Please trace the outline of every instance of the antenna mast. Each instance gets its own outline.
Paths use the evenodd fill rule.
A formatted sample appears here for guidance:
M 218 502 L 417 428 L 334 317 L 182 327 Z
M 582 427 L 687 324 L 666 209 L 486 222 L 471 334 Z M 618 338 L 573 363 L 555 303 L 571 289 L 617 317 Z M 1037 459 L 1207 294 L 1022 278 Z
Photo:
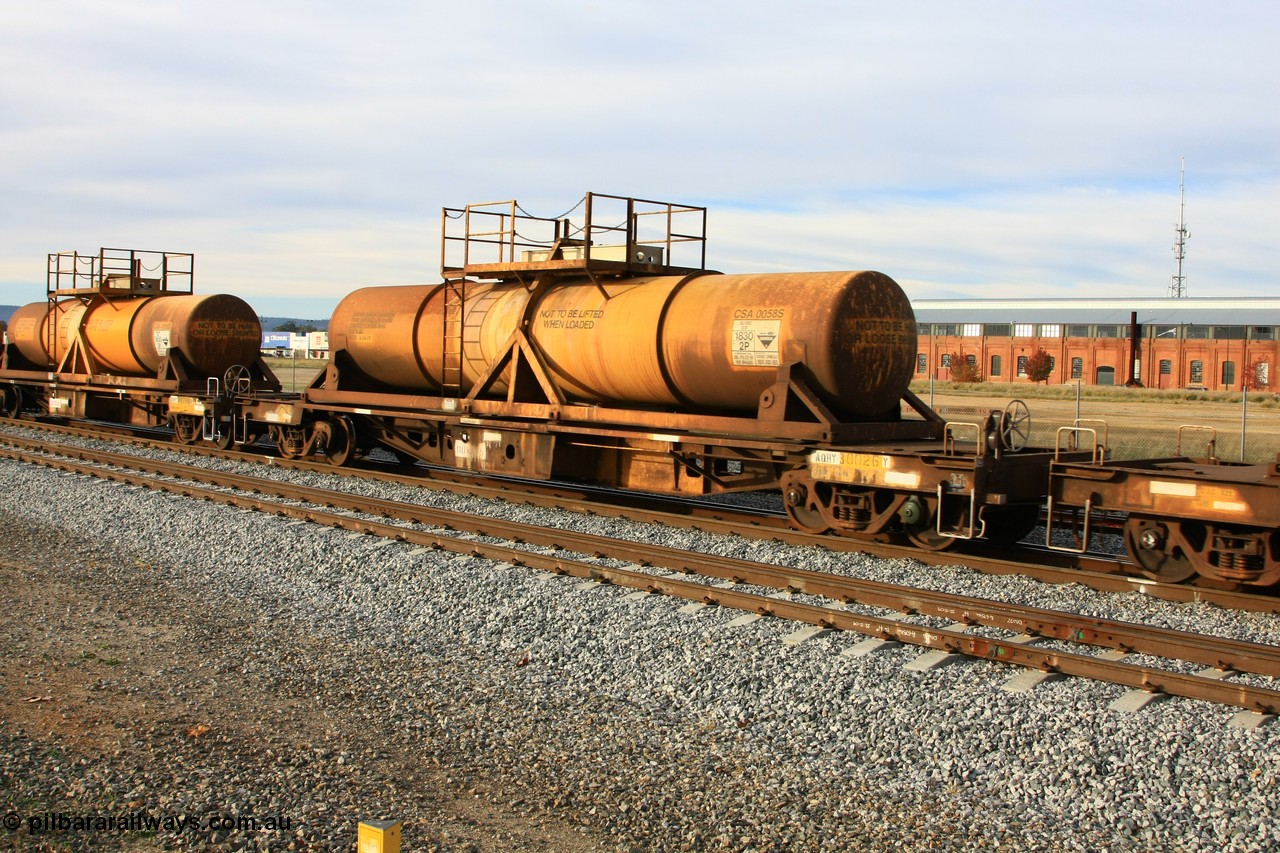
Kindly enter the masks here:
M 1184 222 L 1185 196 L 1185 158 L 1182 158 L 1180 172 L 1180 196 L 1179 217 L 1175 233 L 1176 240 L 1173 248 L 1177 265 L 1175 274 L 1172 278 L 1169 295 L 1174 298 L 1180 298 L 1186 296 L 1186 279 L 1183 273 L 1183 262 L 1185 258 L 1185 245 L 1190 233 Z

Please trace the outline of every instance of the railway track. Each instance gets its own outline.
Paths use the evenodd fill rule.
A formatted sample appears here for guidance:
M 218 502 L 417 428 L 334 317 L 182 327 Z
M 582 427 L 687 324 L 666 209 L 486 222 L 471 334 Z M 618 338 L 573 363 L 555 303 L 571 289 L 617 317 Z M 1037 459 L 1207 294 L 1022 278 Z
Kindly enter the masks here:
M 1140 691 L 1199 699 L 1265 714 L 1280 713 L 1280 689 L 1231 679 L 1235 675 L 1280 677 L 1280 647 L 1227 639 L 862 580 L 845 576 L 681 550 L 347 494 L 265 478 L 217 472 L 185 464 L 141 459 L 132 455 L 49 445 L 6 436 L 0 455 L 20 461 L 316 523 L 424 547 L 449 551 L 679 598 L 804 623 L 820 629 L 854 632 L 882 641 L 892 641 L 1054 673 L 1120 684 Z M 1197 673 L 1179 672 L 1122 659 L 1130 654 L 1153 655 L 1209 668 Z M 947 620 L 945 627 L 911 623 L 904 616 Z M 884 616 L 861 612 L 871 607 L 894 611 Z M 605 566 L 599 559 L 621 561 L 631 565 Z M 1046 640 L 1074 648 L 1045 648 Z
M 283 459 L 273 456 L 201 445 L 180 447 L 181 452 L 325 474 L 347 476 L 403 485 L 441 489 L 457 494 L 705 531 L 711 533 L 769 539 L 793 545 L 822 547 L 833 551 L 861 553 L 885 559 L 912 559 L 931 566 L 962 566 L 993 575 L 1022 575 L 1048 583 L 1078 583 L 1102 592 L 1136 592 L 1163 601 L 1209 603 L 1235 610 L 1280 613 L 1280 597 L 1247 589 L 1221 588 L 1212 584 L 1165 583 L 1134 576 L 1138 569 L 1122 557 L 1094 553 L 1070 554 L 1029 543 L 1011 547 L 930 552 L 915 547 L 829 534 L 812 534 L 790 528 L 784 514 L 710 501 L 697 501 L 571 485 L 489 478 L 422 466 L 366 465 L 338 468 L 325 462 Z M 102 429 L 27 421 L 1 421 L 15 426 L 41 429 L 51 434 L 130 442 L 155 449 L 178 451 L 179 447 L 150 431 L 125 432 L 118 427 Z

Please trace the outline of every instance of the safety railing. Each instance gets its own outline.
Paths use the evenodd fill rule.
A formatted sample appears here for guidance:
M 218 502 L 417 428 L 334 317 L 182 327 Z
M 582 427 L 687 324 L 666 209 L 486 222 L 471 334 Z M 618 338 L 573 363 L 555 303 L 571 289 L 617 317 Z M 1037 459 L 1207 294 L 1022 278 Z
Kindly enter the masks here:
M 101 248 L 96 256 L 73 251 L 50 253 L 47 260 L 47 289 L 51 298 L 57 296 L 82 296 L 94 294 L 130 296 L 142 294 L 193 293 L 194 255 L 189 253 L 111 248 Z
M 442 216 L 442 275 L 447 279 L 463 276 L 476 267 L 503 265 L 531 267 L 550 262 L 577 262 L 587 268 L 601 262 L 616 267 L 706 269 L 706 208 L 588 192 L 574 207 L 555 217 L 530 215 L 516 200 L 470 204 L 463 208 L 444 208 Z

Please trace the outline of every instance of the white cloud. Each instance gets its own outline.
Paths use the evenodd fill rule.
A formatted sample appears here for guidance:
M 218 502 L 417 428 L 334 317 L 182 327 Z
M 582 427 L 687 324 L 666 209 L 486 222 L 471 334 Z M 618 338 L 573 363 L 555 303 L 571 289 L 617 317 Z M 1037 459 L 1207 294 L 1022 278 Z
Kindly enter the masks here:
M 1193 295 L 1273 293 L 1280 163 L 1275 4 L 941 2 L 873 3 L 476 2 L 448 7 L 406 1 L 194 4 L 8 0 L 0 15 L 0 303 L 39 299 L 46 251 L 107 245 L 197 251 L 197 288 L 229 289 L 263 304 L 305 299 L 324 309 L 354 286 L 430 280 L 437 276 L 439 208 L 517 196 L 534 213 L 558 213 L 588 189 L 708 205 L 711 264 L 732 271 L 870 266 L 894 275 L 916 296 L 1163 294 L 1171 274 L 1179 156 L 1188 163 L 1188 279 Z

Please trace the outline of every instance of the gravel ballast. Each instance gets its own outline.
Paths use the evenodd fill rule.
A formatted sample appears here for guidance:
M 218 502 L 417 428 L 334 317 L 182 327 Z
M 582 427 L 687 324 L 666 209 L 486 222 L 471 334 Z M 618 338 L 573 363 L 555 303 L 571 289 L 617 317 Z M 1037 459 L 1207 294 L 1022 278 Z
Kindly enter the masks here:
M 998 689 L 1015 672 L 985 661 L 964 661 L 923 675 L 902 670 L 920 652 L 900 646 L 855 659 L 839 654 L 862 638 L 831 633 L 792 648 L 781 642 L 796 626 L 768 619 L 728 628 L 736 614 L 709 607 L 693 615 L 676 612 L 685 603 L 608 587 L 579 590 L 578 581 L 0 461 L 0 519 L 6 531 L 5 703 L 0 789 L 13 813 L 253 815 L 289 819 L 288 829 L 100 834 L 57 831 L 33 837 L 53 850 L 103 844 L 131 849 L 352 849 L 359 819 L 403 819 L 406 849 L 1110 849 L 1267 850 L 1279 845 L 1280 725 L 1247 730 L 1229 724 L 1235 709 L 1171 698 L 1129 715 L 1107 709 L 1123 688 L 1066 678 L 1017 695 Z M 348 482 L 344 488 L 399 499 L 411 494 L 445 507 L 499 513 L 721 553 L 1280 644 L 1277 618 L 924 566 L 468 499 L 400 487 Z M 0 837 L 16 850 L 33 841 L 24 826 Z M 271 474 L 325 485 L 333 478 L 276 471 Z

